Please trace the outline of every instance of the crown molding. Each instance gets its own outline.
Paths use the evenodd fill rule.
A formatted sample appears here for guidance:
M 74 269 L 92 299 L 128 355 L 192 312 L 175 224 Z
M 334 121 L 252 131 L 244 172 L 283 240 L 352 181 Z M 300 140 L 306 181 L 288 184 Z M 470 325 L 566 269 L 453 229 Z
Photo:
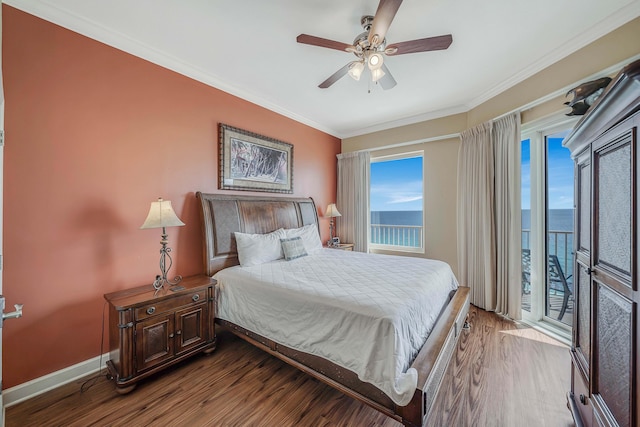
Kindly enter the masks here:
M 468 111 L 482 104 L 557 62 L 634 19 L 640 15 L 640 1 L 634 1 L 629 4 L 590 28 L 586 29 L 583 33 L 557 48 L 549 54 L 530 63 L 519 72 L 470 101 L 467 105 Z
M 344 139 L 386 130 L 398 127 L 410 125 L 453 115 L 468 112 L 469 108 L 464 105 L 460 105 L 448 108 L 447 108 L 412 116 L 377 124 L 373 126 L 365 127 L 353 132 L 343 132 L 340 137 Z

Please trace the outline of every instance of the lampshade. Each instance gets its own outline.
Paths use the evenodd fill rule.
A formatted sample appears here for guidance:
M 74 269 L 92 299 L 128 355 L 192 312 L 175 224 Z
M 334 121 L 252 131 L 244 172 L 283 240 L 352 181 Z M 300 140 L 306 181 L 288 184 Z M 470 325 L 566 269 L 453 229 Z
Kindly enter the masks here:
M 355 61 L 351 63 L 349 68 L 348 73 L 354 80 L 358 81 L 364 69 L 364 63 L 362 62 L 357 62 Z
M 325 214 L 325 217 L 331 217 L 329 218 L 336 217 L 340 217 L 341 215 L 337 208 L 335 204 L 329 204 L 327 207 Z
M 148 215 L 140 229 L 159 228 L 173 226 L 183 226 L 185 225 L 176 215 L 171 205 L 171 201 L 166 201 L 160 198 L 156 202 L 152 202 L 150 208 Z

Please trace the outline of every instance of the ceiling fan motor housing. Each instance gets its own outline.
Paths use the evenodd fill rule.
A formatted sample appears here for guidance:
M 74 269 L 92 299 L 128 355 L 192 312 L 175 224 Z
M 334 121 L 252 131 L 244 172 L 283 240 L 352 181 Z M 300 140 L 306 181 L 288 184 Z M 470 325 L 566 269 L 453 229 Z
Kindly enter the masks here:
M 361 25 L 365 31 L 356 37 L 353 42 L 354 49 L 349 49 L 348 51 L 352 52 L 361 60 L 367 59 L 372 52 L 385 52 L 386 42 L 386 38 L 382 40 L 382 42 L 372 46 L 369 41 L 369 33 L 375 16 L 367 15 L 361 17 Z

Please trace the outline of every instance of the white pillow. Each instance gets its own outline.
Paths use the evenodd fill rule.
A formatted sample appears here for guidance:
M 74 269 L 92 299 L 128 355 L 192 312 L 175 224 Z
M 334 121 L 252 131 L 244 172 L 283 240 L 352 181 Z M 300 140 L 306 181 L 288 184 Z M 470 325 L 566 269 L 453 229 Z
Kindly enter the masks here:
M 314 224 L 311 224 L 295 229 L 288 229 L 284 230 L 286 238 L 290 238 L 301 237 L 302 240 L 307 253 L 310 254 L 316 253 L 322 249 L 322 242 L 321 242 L 317 226 Z
M 286 237 L 283 229 L 279 229 L 273 232 L 265 234 L 252 234 L 235 232 L 237 251 L 240 265 L 244 267 L 261 264 L 267 262 L 279 259 L 283 257 L 282 247 L 280 239 Z

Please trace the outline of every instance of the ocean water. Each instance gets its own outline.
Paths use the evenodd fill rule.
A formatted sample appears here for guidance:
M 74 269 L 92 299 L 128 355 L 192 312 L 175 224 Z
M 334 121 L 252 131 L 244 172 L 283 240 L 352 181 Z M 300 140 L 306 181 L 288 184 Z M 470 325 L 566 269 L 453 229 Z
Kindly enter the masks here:
M 548 231 L 547 242 L 549 254 L 557 256 L 562 269 L 566 277 L 573 275 L 573 239 L 574 209 L 551 209 L 548 213 L 547 221 Z M 530 235 L 529 231 L 531 228 L 531 214 L 530 210 L 522 210 L 522 249 L 530 249 Z M 573 278 L 569 278 L 570 283 Z
M 423 226 L 423 216 L 422 211 L 371 211 L 371 224 L 396 225 L 404 225 Z M 549 211 L 549 230 L 573 232 L 574 213 L 574 209 L 553 209 Z M 531 214 L 530 210 L 522 210 L 522 230 L 530 230 L 531 218 Z
M 550 209 L 548 217 L 548 229 L 551 231 L 573 231 L 574 217 L 574 209 Z M 531 226 L 531 211 L 522 209 L 522 230 L 530 230 Z
M 371 224 L 398 225 L 407 225 L 422 226 L 423 215 L 421 211 L 371 211 Z

